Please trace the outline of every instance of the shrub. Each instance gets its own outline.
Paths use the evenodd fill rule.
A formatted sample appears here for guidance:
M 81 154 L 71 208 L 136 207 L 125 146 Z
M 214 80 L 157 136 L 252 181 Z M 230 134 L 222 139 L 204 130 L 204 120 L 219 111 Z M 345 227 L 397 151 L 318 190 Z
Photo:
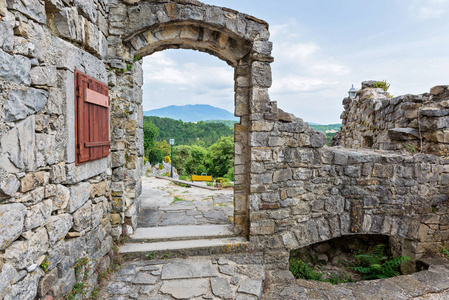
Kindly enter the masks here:
M 308 266 L 308 265 L 298 258 L 291 258 L 290 261 L 289 267 L 290 273 L 291 271 L 295 278 L 299 278 L 303 279 L 310 280 L 320 281 L 323 276 L 323 273 L 315 271 L 314 269 Z
M 158 167 L 159 170 L 162 170 L 163 169 L 163 165 L 161 164 L 159 164 Z
M 410 257 L 405 256 L 399 257 L 393 257 L 386 251 L 384 243 L 374 247 L 373 253 L 364 253 L 355 255 L 355 261 L 352 265 L 347 267 L 363 275 L 363 279 L 367 280 L 387 278 L 393 277 L 399 275 L 399 269 L 400 265 L 406 261 L 410 260 Z
M 171 160 L 169 156 L 165 156 L 164 158 L 164 162 L 167 163 L 171 163 Z
M 388 90 L 390 86 L 390 84 L 386 82 L 386 80 L 382 81 L 378 81 L 374 84 L 374 88 L 381 88 L 385 91 L 389 91 Z

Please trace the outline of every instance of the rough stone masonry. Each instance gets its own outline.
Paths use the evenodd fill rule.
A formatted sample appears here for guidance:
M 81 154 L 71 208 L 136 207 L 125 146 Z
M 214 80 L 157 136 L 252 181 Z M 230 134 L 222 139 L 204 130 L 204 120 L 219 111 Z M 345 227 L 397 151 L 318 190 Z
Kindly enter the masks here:
M 241 119 L 235 126 L 235 224 L 249 240 L 251 249 L 263 252 L 263 263 L 267 269 L 286 269 L 290 250 L 343 235 L 358 234 L 383 234 L 390 237 L 397 252 L 418 258 L 428 251 L 437 251 L 448 242 L 449 224 L 447 205 L 449 170 L 447 166 L 448 86 L 434 87 L 429 94 L 389 98 L 366 82 L 356 101 L 345 100 L 344 125 L 340 141 L 341 147 L 324 147 L 325 137 L 298 118 L 284 112 L 268 96 L 272 82 L 270 64 L 272 60 L 268 23 L 230 9 L 206 5 L 194 0 L 0 0 L 0 299 L 33 299 L 49 295 L 58 296 L 70 293 L 76 281 L 75 269 L 82 260 L 88 296 L 96 281 L 97 271 L 108 268 L 113 241 L 135 229 L 140 205 L 141 177 L 143 163 L 142 76 L 141 57 L 166 49 L 181 48 L 205 52 L 225 61 L 235 69 L 235 115 Z M 75 103 L 74 68 L 109 86 L 111 152 L 109 157 L 79 165 L 75 164 Z M 409 144 L 415 149 L 422 143 L 421 150 L 404 153 L 402 145 Z

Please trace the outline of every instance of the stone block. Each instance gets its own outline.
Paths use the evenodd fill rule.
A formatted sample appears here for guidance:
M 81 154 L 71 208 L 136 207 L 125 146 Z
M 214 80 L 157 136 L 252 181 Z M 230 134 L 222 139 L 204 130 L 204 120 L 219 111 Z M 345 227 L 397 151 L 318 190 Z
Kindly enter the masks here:
M 251 151 L 252 160 L 256 161 L 271 160 L 272 158 L 272 152 L 271 148 L 267 148 L 252 148 Z
M 50 217 L 53 210 L 52 207 L 52 200 L 48 199 L 28 208 L 24 223 L 24 231 L 28 231 L 35 228 L 40 226 L 46 222 Z
M 273 182 L 284 182 L 292 179 L 292 173 L 291 169 L 281 169 L 283 170 L 278 170 L 274 172 L 273 177 Z
M 71 215 L 67 214 L 61 214 L 63 215 L 59 215 L 51 216 L 49 220 L 45 226 L 48 232 L 48 238 L 51 245 L 55 244 L 55 243 L 64 238 L 71 228 L 72 228 L 73 224 L 73 218 Z
M 67 209 L 68 213 L 72 213 L 82 206 L 86 203 L 90 196 L 90 183 L 86 182 L 83 182 L 76 185 L 70 187 L 70 198 L 68 202 Z
M 44 90 L 31 88 L 24 90 L 14 90 L 10 92 L 6 101 L 4 105 L 3 114 L 4 120 L 7 122 L 16 121 L 24 119 L 28 116 L 35 113 L 40 111 L 45 105 L 47 101 L 48 96 L 48 92 Z
M 4 300 L 29 299 L 34 299 L 37 295 L 37 290 L 38 282 L 40 278 L 45 273 L 39 268 L 33 272 L 26 275 L 25 278 L 14 285 L 11 288 L 4 298 Z
M 0 16 L 4 16 L 2 17 L 6 16 L 6 11 L 7 13 L 6 6 L 6 0 L 0 0 Z
M 10 53 L 13 49 L 14 43 L 14 36 L 13 27 L 14 23 L 13 22 L 9 22 L 3 21 L 5 22 L 0 22 L 0 49 L 2 49 Z M 0 0 L 0 14 L 1 16 L 1 11 L 2 1 L 4 1 L 5 0 Z
M 48 181 L 48 176 L 45 176 L 45 172 L 39 172 L 35 173 L 29 173 L 24 176 L 21 180 L 20 187 L 21 185 L 20 191 L 23 193 L 27 192 L 36 188 L 40 186 L 44 186 Z
M 31 69 L 30 75 L 31 77 L 31 84 L 35 86 L 43 86 L 52 87 L 56 85 L 56 80 L 57 80 L 56 76 L 57 74 L 56 67 L 52 65 L 48 66 L 37 66 Z
M 305 131 L 307 129 L 308 125 L 301 119 L 296 119 L 294 122 L 290 123 L 280 123 L 278 126 L 279 131 L 284 132 L 297 133 L 301 133 Z
M 31 265 L 38 262 L 38 260 L 49 248 L 48 237 L 47 232 L 45 228 L 40 228 L 33 234 L 31 231 L 31 236 L 26 240 L 16 241 L 8 247 L 5 251 L 4 258 L 8 261 L 17 269 L 22 269 L 26 268 Z
M 252 64 L 252 79 L 251 83 L 253 86 L 257 86 L 265 88 L 267 88 L 271 87 L 272 83 L 271 70 L 270 64 L 268 63 L 258 61 L 254 61 Z
M 9 175 L 2 176 L 0 179 L 0 199 L 3 199 L 13 197 L 16 193 L 19 188 L 20 184 L 20 183 L 16 176 L 11 174 L 7 174 Z
M 18 55 L 13 56 L 1 50 L 0 51 L 0 79 L 2 80 L 14 82 L 18 84 L 24 83 L 23 84 L 29 85 L 31 81 L 30 73 L 31 69 L 31 63 L 29 59 L 25 57 Z
M 89 200 L 73 214 L 73 230 L 80 232 L 86 230 L 90 229 L 92 225 L 92 202 Z
M 66 181 L 66 172 L 65 165 L 64 163 L 60 163 L 57 165 L 53 165 L 50 170 L 50 178 L 52 183 L 60 183 Z
M 47 19 L 46 16 L 45 7 L 44 3 L 38 0 L 7 0 L 7 5 L 8 9 L 18 11 L 22 13 L 28 17 L 41 24 L 45 24 Z
M 376 177 L 385 178 L 391 178 L 393 175 L 393 167 L 392 165 L 374 164 L 373 173 L 372 171 L 372 176 Z
M 3 265 L 3 266 L 0 270 L 0 298 L 3 299 L 3 298 L 9 290 L 9 285 L 17 280 L 19 275 L 15 269 L 11 264 L 7 263 Z
M 97 10 L 97 3 L 96 1 L 82 0 L 74 0 L 73 3 L 75 6 L 83 16 L 87 18 L 90 22 L 95 23 L 97 22 L 98 13 Z
M 58 270 L 55 268 L 48 273 L 43 277 L 40 279 L 38 287 L 38 295 L 43 296 L 47 294 L 53 287 L 57 282 L 58 280 Z
M 79 16 L 77 9 L 74 7 L 65 7 L 61 9 L 61 10 L 54 14 L 54 24 L 56 29 L 60 36 L 76 42 L 84 44 L 85 42 L 85 19 L 81 16 Z
M 19 237 L 22 232 L 23 228 L 24 220 L 27 211 L 25 206 L 21 204 L 4 204 L 0 206 L 0 250 L 2 250 L 9 246 L 13 241 Z

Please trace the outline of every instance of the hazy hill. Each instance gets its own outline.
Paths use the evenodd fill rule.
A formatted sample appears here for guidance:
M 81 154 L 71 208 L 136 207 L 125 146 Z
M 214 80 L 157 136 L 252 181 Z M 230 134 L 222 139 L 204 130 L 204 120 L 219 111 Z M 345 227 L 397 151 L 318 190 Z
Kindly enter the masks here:
M 146 111 L 144 112 L 144 116 L 153 116 L 169 118 L 176 120 L 181 120 L 184 122 L 194 122 L 212 120 L 239 120 L 232 113 L 226 110 L 208 105 L 201 105 L 191 105 L 177 106 L 173 105 L 157 109 Z

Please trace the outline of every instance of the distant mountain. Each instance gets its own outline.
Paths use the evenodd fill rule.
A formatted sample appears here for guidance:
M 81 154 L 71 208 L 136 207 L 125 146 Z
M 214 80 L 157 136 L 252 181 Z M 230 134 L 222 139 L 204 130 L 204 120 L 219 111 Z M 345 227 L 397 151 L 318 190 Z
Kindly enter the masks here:
M 192 122 L 212 120 L 233 120 L 231 121 L 239 120 L 232 113 L 226 110 L 208 105 L 199 105 L 191 105 L 177 106 L 173 105 L 157 109 L 146 111 L 144 112 L 144 116 L 151 116 L 164 117 L 173 119 L 177 120 L 181 120 L 184 122 Z

